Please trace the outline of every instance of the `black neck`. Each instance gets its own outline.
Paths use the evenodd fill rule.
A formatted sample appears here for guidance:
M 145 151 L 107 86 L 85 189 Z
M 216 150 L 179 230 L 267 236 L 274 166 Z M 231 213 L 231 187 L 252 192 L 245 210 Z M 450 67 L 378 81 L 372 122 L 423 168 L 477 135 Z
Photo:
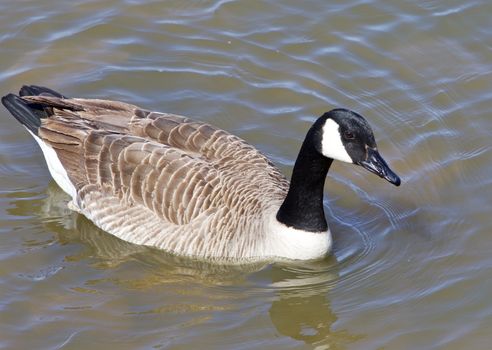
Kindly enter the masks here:
M 319 232 L 326 231 L 328 228 L 324 213 L 323 200 L 324 185 L 327 173 L 333 160 L 323 156 L 316 150 L 315 143 L 317 135 L 309 135 L 315 130 L 310 130 L 304 141 L 296 161 L 293 171 L 289 191 L 277 214 L 277 220 L 286 225 L 293 228 L 313 232 Z

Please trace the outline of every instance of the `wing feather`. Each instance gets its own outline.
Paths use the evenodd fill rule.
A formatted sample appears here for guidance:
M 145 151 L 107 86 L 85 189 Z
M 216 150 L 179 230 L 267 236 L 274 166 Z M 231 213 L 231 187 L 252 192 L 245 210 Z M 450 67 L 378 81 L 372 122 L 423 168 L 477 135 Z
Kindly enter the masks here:
M 76 203 L 84 214 L 102 228 L 122 238 L 136 243 L 156 245 L 172 251 L 192 251 L 207 255 L 211 248 L 214 255 L 240 255 L 244 253 L 229 251 L 254 244 L 254 234 L 261 226 L 249 226 L 247 237 L 239 237 L 242 227 L 260 222 L 263 213 L 270 211 L 272 203 L 279 206 L 288 188 L 288 181 L 263 154 L 240 138 L 208 124 L 177 115 L 147 111 L 128 104 L 100 100 L 66 99 L 46 96 L 26 97 L 31 103 L 41 103 L 50 109 L 49 117 L 42 119 L 38 135 L 54 149 L 77 191 Z M 235 239 L 243 239 L 242 244 L 229 245 Z

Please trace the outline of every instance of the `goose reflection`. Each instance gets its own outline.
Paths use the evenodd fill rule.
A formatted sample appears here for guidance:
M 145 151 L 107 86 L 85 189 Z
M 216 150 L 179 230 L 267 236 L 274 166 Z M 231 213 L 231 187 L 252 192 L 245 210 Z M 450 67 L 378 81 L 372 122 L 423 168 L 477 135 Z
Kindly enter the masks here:
M 351 334 L 343 330 L 334 330 L 333 326 L 338 318 L 331 308 L 329 296 L 330 291 L 335 288 L 338 280 L 338 265 L 333 257 L 324 261 L 310 262 L 299 262 L 287 265 L 274 264 L 272 272 L 272 281 L 277 298 L 273 301 L 269 311 L 270 318 L 279 333 L 310 345 L 314 345 L 316 349 L 333 349 L 344 348 L 346 344 L 354 342 L 362 336 Z

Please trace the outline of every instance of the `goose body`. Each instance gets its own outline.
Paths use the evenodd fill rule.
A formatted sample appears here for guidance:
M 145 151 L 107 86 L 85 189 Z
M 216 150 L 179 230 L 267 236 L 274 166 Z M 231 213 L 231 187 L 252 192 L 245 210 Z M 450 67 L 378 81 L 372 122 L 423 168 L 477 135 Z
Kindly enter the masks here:
M 324 216 L 322 200 L 324 179 L 334 156 L 323 151 L 331 145 L 347 162 L 352 156 L 336 147 L 345 147 L 341 141 L 326 140 L 329 130 L 322 127 L 332 123 L 331 118 L 320 118 L 309 131 L 296 163 L 291 184 L 263 154 L 240 138 L 211 125 L 178 115 L 148 111 L 127 103 L 92 99 L 67 98 L 50 89 L 34 86 L 24 86 L 18 96 L 10 94 L 2 99 L 3 104 L 28 130 L 41 147 L 52 176 L 59 186 L 72 197 L 70 207 L 84 215 L 102 229 L 126 241 L 156 247 L 175 254 L 218 259 L 263 259 L 268 258 L 313 259 L 325 256 L 331 248 L 331 236 Z M 393 173 L 380 175 L 395 183 Z

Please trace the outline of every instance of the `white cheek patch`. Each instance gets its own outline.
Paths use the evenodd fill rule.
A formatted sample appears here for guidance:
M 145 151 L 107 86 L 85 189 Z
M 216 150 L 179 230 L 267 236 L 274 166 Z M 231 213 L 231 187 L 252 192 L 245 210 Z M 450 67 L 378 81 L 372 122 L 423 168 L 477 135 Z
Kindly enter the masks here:
M 339 125 L 335 121 L 331 119 L 327 119 L 323 127 L 322 138 L 322 151 L 323 155 L 329 158 L 350 163 L 354 163 L 347 152 L 342 142 L 340 133 L 339 132 Z

